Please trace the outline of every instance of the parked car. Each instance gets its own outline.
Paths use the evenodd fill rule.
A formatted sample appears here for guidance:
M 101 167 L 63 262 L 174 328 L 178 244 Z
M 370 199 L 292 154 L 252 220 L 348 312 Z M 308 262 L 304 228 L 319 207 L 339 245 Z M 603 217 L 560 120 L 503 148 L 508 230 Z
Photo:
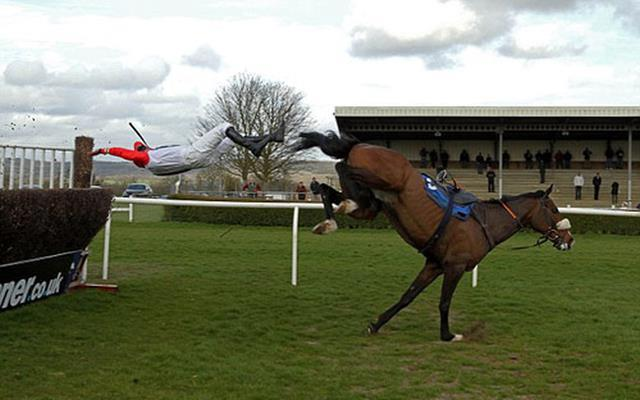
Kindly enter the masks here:
M 153 194 L 153 190 L 148 184 L 142 183 L 130 183 L 122 194 L 123 197 L 149 197 Z

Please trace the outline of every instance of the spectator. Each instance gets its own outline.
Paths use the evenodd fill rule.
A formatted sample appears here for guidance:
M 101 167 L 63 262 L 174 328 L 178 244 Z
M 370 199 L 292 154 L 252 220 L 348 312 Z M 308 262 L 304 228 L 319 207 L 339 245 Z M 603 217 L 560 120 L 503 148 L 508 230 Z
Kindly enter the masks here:
M 478 174 L 482 174 L 485 168 L 484 166 L 485 160 L 481 152 L 479 152 L 475 159 L 476 163 L 477 172 Z
M 614 152 L 609 142 L 605 151 L 606 163 L 606 169 L 611 169 L 613 166 L 613 162 Z
M 468 168 L 468 165 L 470 161 L 470 156 L 466 149 L 463 149 L 460 154 L 460 162 L 461 168 Z
M 548 148 L 543 154 L 543 159 L 546 168 L 550 168 L 551 167 L 552 155 L 551 151 Z
M 317 181 L 315 177 L 312 177 L 312 179 L 310 183 L 310 188 L 312 195 L 313 200 L 317 201 L 320 197 L 320 185 L 318 181 Z
M 440 154 L 440 161 L 441 159 L 442 167 L 447 170 L 449 158 L 450 157 L 447 151 L 446 150 L 442 150 Z
M 486 164 L 485 168 L 492 167 L 493 167 L 493 160 L 491 156 L 489 155 L 487 155 L 485 159 L 485 164 Z
M 496 175 L 492 168 L 488 165 L 486 175 L 488 183 L 488 192 L 493 193 L 491 192 L 495 193 L 495 179 Z
M 260 185 L 251 177 L 245 182 L 245 183 L 242 188 L 242 192 L 246 192 L 247 197 L 253 198 L 257 198 L 257 193 L 261 191 Z
M 602 179 L 598 172 L 597 171 L 595 175 L 592 180 L 592 181 L 594 188 L 594 200 L 599 200 L 599 192 L 602 181 Z
M 624 151 L 619 147 L 615 154 L 617 159 L 616 169 L 622 169 L 623 167 L 623 163 Z
M 533 167 L 533 154 L 529 151 L 531 150 L 527 149 L 523 156 L 524 156 L 525 164 L 525 168 L 528 169 L 532 169 Z
M 427 160 L 428 152 L 426 148 L 424 147 L 419 151 L 420 161 L 420 168 L 426 168 L 427 166 Z
M 437 164 L 438 158 L 438 152 L 434 149 L 429 152 L 429 156 L 431 167 L 435 169 Z
M 611 190 L 611 201 L 612 205 L 617 205 L 618 203 L 618 199 L 619 185 L 617 181 L 615 181 L 612 183 Z
M 541 160 L 539 163 L 539 169 L 540 179 L 540 183 L 543 184 L 545 183 L 545 179 L 546 171 L 545 163 Z
M 502 157 L 503 159 L 503 165 L 505 169 L 509 169 L 510 163 L 510 155 L 508 151 L 504 149 Z
M 297 186 L 295 190 L 295 191 L 297 194 L 297 199 L 300 200 L 305 200 L 306 198 L 307 189 L 302 181 L 300 181 Z
M 587 147 L 586 146 L 582 153 L 584 158 L 584 167 L 587 168 L 591 168 L 590 162 L 591 154 L 592 156 L 592 151 Z
M 538 150 L 535 155 L 535 159 L 538 164 L 538 167 L 541 168 L 544 166 L 542 164 L 544 163 L 543 158 L 543 156 L 540 150 Z
M 567 169 L 571 169 L 571 167 L 572 153 L 567 149 L 564 154 L 563 156 L 564 164 L 564 168 Z
M 575 177 L 574 175 L 573 182 L 575 190 L 575 200 L 581 200 L 582 196 L 582 189 L 584 185 L 584 178 L 579 171 Z
M 563 167 L 563 157 L 564 157 L 563 153 L 559 150 L 555 153 L 554 157 L 555 163 L 555 168 L 558 169 L 564 168 Z

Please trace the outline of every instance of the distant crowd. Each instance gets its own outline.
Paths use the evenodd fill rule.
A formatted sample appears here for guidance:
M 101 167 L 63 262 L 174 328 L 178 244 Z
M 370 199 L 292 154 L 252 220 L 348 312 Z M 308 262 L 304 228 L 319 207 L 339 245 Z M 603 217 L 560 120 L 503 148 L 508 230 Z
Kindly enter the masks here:
M 538 150 L 534 155 L 528 148 L 523 155 L 524 165 L 525 169 L 533 169 L 534 165 L 541 169 L 547 169 L 551 168 L 562 169 L 572 169 L 573 154 L 568 149 L 564 151 L 558 150 L 553 155 L 550 149 Z M 420 162 L 420 167 L 425 168 L 430 167 L 436 169 L 442 168 L 447 169 L 449 164 L 450 156 L 446 149 L 437 150 L 435 149 L 429 150 L 424 147 L 419 150 Z M 619 147 L 615 152 L 609 143 L 604 153 L 605 157 L 605 168 L 610 169 L 615 168 L 620 169 L 624 168 L 624 151 Z M 489 154 L 484 155 L 479 151 L 475 158 L 475 167 L 480 175 L 490 168 L 497 168 L 498 161 Z M 459 163 L 461 168 L 469 168 L 471 164 L 471 160 L 469 152 L 464 148 L 459 155 Z M 582 152 L 584 163 L 583 161 L 582 168 L 591 168 L 591 157 L 594 152 L 586 146 Z M 511 156 L 508 150 L 504 150 L 502 155 L 503 161 L 503 168 L 508 169 L 511 163 Z

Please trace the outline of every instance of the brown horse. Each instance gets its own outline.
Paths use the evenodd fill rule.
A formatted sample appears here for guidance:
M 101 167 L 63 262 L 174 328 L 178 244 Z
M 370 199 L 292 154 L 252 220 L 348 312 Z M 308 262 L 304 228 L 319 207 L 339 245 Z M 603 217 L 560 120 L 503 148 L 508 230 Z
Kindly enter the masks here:
M 320 186 L 327 219 L 314 227 L 314 233 L 328 233 L 338 228 L 334 218 L 333 204 L 339 205 L 335 213 L 345 213 L 357 219 L 372 219 L 380 212 L 384 213 L 400 235 L 407 243 L 421 252 L 427 258 L 424 267 L 399 301 L 379 316 L 377 320 L 369 324 L 369 332 L 374 334 L 439 276 L 444 275 L 439 307 L 441 320 L 440 331 L 441 339 L 445 341 L 462 340 L 462 335 L 451 334 L 448 318 L 451 300 L 457 285 L 465 271 L 470 271 L 498 244 L 504 241 L 523 228 L 530 228 L 543 234 L 541 241 L 550 240 L 557 249 L 569 250 L 574 242 L 570 232 L 570 223 L 560 215 L 556 206 L 549 197 L 552 187 L 546 190 L 475 203 L 472 217 L 465 221 L 447 217 L 445 211 L 429 199 L 425 191 L 423 178 L 400 153 L 386 148 L 358 142 L 355 138 L 344 135 L 340 137 L 333 133 L 326 135 L 314 132 L 304 132 L 295 150 L 319 147 L 325 154 L 343 160 L 336 165 L 342 193 L 325 184 Z

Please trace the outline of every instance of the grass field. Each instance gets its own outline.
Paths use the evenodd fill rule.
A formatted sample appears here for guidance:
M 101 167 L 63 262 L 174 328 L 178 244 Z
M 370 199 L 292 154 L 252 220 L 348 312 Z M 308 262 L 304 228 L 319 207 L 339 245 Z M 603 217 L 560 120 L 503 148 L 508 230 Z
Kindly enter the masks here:
M 452 329 L 467 334 L 468 341 L 449 344 L 439 342 L 437 305 L 440 279 L 374 337 L 363 334 L 368 322 L 399 298 L 421 267 L 423 259 L 389 230 L 343 230 L 329 236 L 317 237 L 306 231 L 300 232 L 300 272 L 298 288 L 289 286 L 291 230 L 284 228 L 252 228 L 159 222 L 157 209 L 136 209 L 136 223 L 125 223 L 126 213 L 116 216 L 112 230 L 111 278 L 122 288 L 118 295 L 92 291 L 77 292 L 0 314 L 0 399 L 420 399 L 424 398 L 453 399 L 623 399 L 640 398 L 640 241 L 639 237 L 580 235 L 573 251 L 564 254 L 549 247 L 512 252 L 511 247 L 535 242 L 534 235 L 521 234 L 496 249 L 481 265 L 479 287 L 470 288 L 470 274 L 464 278 L 453 300 Z M 93 243 L 91 262 L 93 281 L 98 279 L 102 236 Z

